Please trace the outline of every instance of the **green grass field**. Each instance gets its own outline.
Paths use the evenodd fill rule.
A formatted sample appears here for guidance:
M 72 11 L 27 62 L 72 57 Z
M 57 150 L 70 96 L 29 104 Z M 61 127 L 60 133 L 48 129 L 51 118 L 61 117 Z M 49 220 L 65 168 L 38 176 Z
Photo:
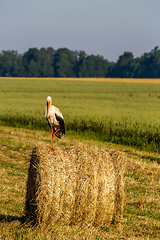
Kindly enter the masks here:
M 1 125 L 5 125 L 17 127 L 23 127 L 33 129 L 49 130 L 48 126 L 44 117 L 44 107 L 46 102 L 46 98 L 49 94 L 52 98 L 53 104 L 61 110 L 64 116 L 66 126 L 67 134 L 76 133 L 80 135 L 99 140 L 139 147 L 141 149 L 145 149 L 158 152 L 160 151 L 160 91 L 160 84 L 152 83 L 111 82 L 91 81 L 50 80 L 26 79 L 2 79 L 0 81 L 0 94 L 1 108 L 0 117 Z
M 0 80 L 0 198 L 0 239 L 37 239 L 41 240 L 50 239 L 119 239 L 160 239 L 160 159 L 159 155 L 160 147 L 160 122 L 159 118 L 160 108 L 160 84 L 152 83 L 146 83 L 116 82 L 55 80 L 21 79 L 1 79 Z M 63 113 L 66 126 L 66 135 L 60 140 L 55 138 L 55 149 L 57 145 L 62 147 L 71 144 L 76 144 L 81 140 L 84 144 L 95 145 L 108 151 L 110 148 L 115 148 L 123 152 L 126 160 L 125 172 L 124 176 L 125 184 L 125 196 L 124 211 L 122 225 L 118 228 L 101 229 L 89 226 L 88 227 L 68 226 L 55 225 L 51 227 L 34 228 L 27 224 L 24 214 L 24 209 L 26 189 L 26 182 L 30 157 L 33 147 L 38 144 L 42 144 L 51 149 L 51 132 L 44 117 L 44 107 L 46 103 L 46 98 L 48 95 L 52 96 L 53 104 L 59 108 Z

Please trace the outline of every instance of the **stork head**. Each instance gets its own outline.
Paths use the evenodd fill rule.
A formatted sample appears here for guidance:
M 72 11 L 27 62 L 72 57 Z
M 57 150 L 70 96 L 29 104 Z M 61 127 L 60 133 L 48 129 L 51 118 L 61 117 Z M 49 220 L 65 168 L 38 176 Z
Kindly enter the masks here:
M 47 116 L 49 112 L 49 108 L 51 104 L 52 100 L 52 99 L 49 95 L 46 99 L 47 103 Z
M 52 99 L 49 95 L 46 99 L 47 103 L 50 103 L 51 105 Z

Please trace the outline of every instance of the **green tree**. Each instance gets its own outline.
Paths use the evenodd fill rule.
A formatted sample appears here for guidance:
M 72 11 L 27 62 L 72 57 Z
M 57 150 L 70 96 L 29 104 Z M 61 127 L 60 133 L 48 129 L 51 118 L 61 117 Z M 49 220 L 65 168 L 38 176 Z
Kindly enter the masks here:
M 32 59 L 29 63 L 28 68 L 28 74 L 27 72 L 28 77 L 40 77 L 38 65 L 39 64 Z
M 53 77 L 54 75 L 54 69 L 53 60 L 53 56 L 55 51 L 52 47 L 48 47 L 50 48 L 47 48 L 47 57 L 48 61 L 47 68 L 47 77 Z
M 37 74 L 41 77 L 46 77 L 47 75 L 47 74 L 48 58 L 47 53 L 45 48 L 41 48 L 39 52 L 38 59 L 38 73 L 40 74 Z
M 55 77 L 75 77 L 76 75 L 75 71 L 74 70 L 76 59 L 76 53 L 67 49 L 68 48 L 61 48 L 56 51 L 55 52 L 53 62 L 54 60 Z
M 82 63 L 79 68 L 79 74 L 77 74 L 81 77 L 105 77 L 107 73 L 108 69 L 108 61 L 106 60 L 101 56 L 97 55 L 98 56 L 90 55 L 92 56 L 87 56 Z
M 95 69 L 95 77 L 101 77 L 103 78 L 107 75 L 108 71 L 109 64 L 108 60 L 106 60 L 101 56 L 97 55 L 95 61 L 95 66 L 96 64 Z
M 124 54 L 119 56 L 119 58 L 116 64 L 115 63 L 115 67 L 112 70 L 111 76 L 114 77 L 120 78 L 118 77 L 124 78 L 128 78 L 133 77 L 132 71 L 133 72 L 132 68 L 133 58 L 133 54 L 130 52 L 124 52 Z
M 158 47 L 156 47 L 148 53 L 144 53 L 140 58 L 135 59 L 134 63 L 133 61 L 134 71 L 134 77 L 145 78 L 156 78 L 160 77 L 160 50 L 158 50 Z
M 7 50 L 9 51 L 2 51 L 2 53 L 0 57 L 0 72 L 1 76 L 7 77 L 11 77 L 12 75 L 13 70 L 15 62 L 16 62 L 17 56 L 18 55 L 17 51 L 11 51 Z
M 52 62 L 53 55 L 54 51 L 52 48 L 44 49 L 46 48 L 41 48 L 39 52 L 38 64 L 39 72 L 39 76 L 44 77 L 53 77 L 54 73 L 54 68 Z
M 85 67 L 86 53 L 83 51 L 79 51 L 78 53 L 77 51 L 76 65 L 75 70 L 76 68 L 76 77 L 81 77 L 85 76 L 85 72 L 84 74 L 85 70 L 83 69 L 85 69 Z M 82 71 L 84 70 L 84 72 Z
M 23 63 L 23 58 L 21 54 L 20 53 L 17 57 L 15 62 L 14 62 L 12 74 L 13 77 L 25 77 L 26 75 L 25 69 Z
M 37 62 L 38 64 L 39 54 L 39 50 L 36 48 L 31 48 L 26 52 L 24 53 L 23 58 L 23 63 L 26 73 L 26 77 L 39 77 L 38 65 Z M 35 75 L 34 73 L 35 70 Z

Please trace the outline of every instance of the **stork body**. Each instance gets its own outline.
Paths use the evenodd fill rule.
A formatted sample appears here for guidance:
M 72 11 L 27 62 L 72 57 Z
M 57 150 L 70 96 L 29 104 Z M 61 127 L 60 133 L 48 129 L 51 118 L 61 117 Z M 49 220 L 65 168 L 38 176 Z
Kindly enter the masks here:
M 53 105 L 51 105 L 52 101 L 52 99 L 49 95 L 46 100 L 47 100 L 47 102 L 45 108 L 45 117 L 48 123 L 51 128 L 52 132 L 52 151 L 54 151 L 54 137 L 55 135 L 59 138 L 61 139 L 60 131 L 63 134 L 65 134 L 65 127 L 62 113 L 61 112 L 58 108 Z

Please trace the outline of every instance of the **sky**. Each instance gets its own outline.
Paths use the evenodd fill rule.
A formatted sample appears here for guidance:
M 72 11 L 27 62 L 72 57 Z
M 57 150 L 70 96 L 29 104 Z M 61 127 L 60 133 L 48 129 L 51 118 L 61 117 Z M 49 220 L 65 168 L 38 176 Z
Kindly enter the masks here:
M 120 55 L 122 55 L 125 51 L 129 51 L 133 53 L 134 57 L 139 57 L 146 52 L 149 52 L 157 46 L 160 48 L 160 0 L 0 0 L 0 52 L 8 50 L 12 50 L 17 51 L 22 54 L 30 48 L 35 47 L 39 49 L 43 47 L 51 47 L 56 50 L 64 47 L 74 51 L 85 51 L 87 55 L 99 55 L 110 61 L 117 61 Z

